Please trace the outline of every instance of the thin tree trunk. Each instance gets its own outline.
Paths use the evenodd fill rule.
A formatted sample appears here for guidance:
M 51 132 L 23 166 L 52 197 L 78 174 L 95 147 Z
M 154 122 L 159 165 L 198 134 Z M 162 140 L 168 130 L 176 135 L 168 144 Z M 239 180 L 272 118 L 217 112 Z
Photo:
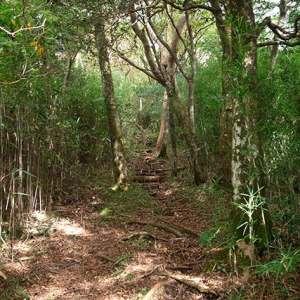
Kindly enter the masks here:
M 196 142 L 195 136 L 191 130 L 189 119 L 189 115 L 186 108 L 182 102 L 181 96 L 176 81 L 175 83 L 175 87 L 173 101 L 174 110 L 178 120 L 179 124 L 183 131 L 183 136 L 186 142 L 186 143 L 190 150 L 191 160 L 190 160 L 194 175 L 194 181 L 196 185 L 197 185 L 205 181 L 205 179 L 202 175 L 198 159 L 198 146 Z
M 168 107 L 169 109 L 168 101 L 168 97 L 167 90 L 165 90 L 164 95 L 162 109 L 162 116 L 160 130 L 156 146 L 156 156 L 158 157 L 165 158 L 167 155 L 167 148 L 168 128 Z
M 278 22 L 277 26 L 282 26 L 286 18 L 287 10 L 286 0 L 280 0 L 279 8 L 280 10 Z M 273 45 L 271 49 L 271 70 L 274 70 L 278 55 L 279 45 Z M 275 34 L 273 40 L 277 40 L 279 38 Z
M 169 119 L 170 135 L 171 139 L 172 157 L 172 176 L 177 176 L 178 161 L 177 156 L 177 144 L 175 128 L 174 111 L 173 113 L 174 108 L 173 101 L 174 95 L 174 91 L 175 89 L 174 84 L 170 84 L 170 85 L 167 89 L 168 102 L 169 112 Z M 174 80 L 171 81 L 174 82 Z
M 220 119 L 220 134 L 219 153 L 222 160 L 221 173 L 225 181 L 231 181 L 231 159 L 232 137 L 232 121 L 233 115 L 232 111 L 233 107 L 233 101 L 231 91 L 232 90 L 230 76 L 231 78 L 230 68 L 232 57 L 232 37 L 231 26 L 225 25 L 222 16 L 216 17 L 216 23 L 221 41 L 222 49 L 222 95 L 224 100 L 224 104 L 221 112 Z
M 66 92 L 66 90 L 68 86 L 71 73 L 72 66 L 74 62 L 74 60 L 72 56 L 70 56 L 68 60 L 68 64 L 67 69 L 65 73 L 63 84 L 63 88 L 62 89 L 64 95 Z
M 116 101 L 114 93 L 113 81 L 109 58 L 108 51 L 108 43 L 107 39 L 105 35 L 105 28 L 100 17 L 99 22 L 95 27 L 96 45 L 98 51 L 99 63 L 102 79 L 102 85 L 103 93 L 108 121 L 111 146 L 115 168 L 115 174 L 116 180 L 114 190 L 120 187 L 124 189 L 128 189 L 129 185 L 129 178 L 127 172 L 127 163 L 124 150 L 122 141 L 123 135 Z

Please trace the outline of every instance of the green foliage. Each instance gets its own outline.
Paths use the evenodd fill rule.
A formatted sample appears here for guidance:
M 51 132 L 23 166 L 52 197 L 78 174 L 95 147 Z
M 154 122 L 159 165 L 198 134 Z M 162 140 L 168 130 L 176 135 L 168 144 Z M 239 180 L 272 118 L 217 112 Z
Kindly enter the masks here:
M 137 209 L 144 207 L 150 209 L 154 208 L 155 205 L 150 195 L 144 190 L 138 187 L 132 187 L 130 190 L 125 192 L 121 190 L 104 189 L 100 191 L 100 196 L 106 204 L 105 208 L 109 209 L 113 215 L 118 215 L 124 213 L 134 212 Z
M 287 274 L 291 272 L 296 271 L 299 266 L 300 260 L 300 248 L 294 249 L 292 249 L 292 245 L 290 245 L 288 249 L 289 250 L 278 249 L 279 251 L 279 256 L 276 258 L 268 262 L 263 264 L 259 263 L 258 265 L 253 266 L 255 269 L 253 274 L 257 274 L 265 276 L 275 276 L 276 280 L 277 279 L 281 276 L 285 276 Z
M 4 288 L 1 292 L 1 300 L 5 300 L 18 299 L 21 297 L 21 299 L 29 299 L 29 295 L 24 292 L 21 287 L 20 284 L 19 280 L 15 278 L 8 278 L 7 282 Z
M 214 232 L 210 230 L 204 230 L 200 237 L 199 238 L 198 242 L 201 247 L 206 246 L 211 247 L 212 245 L 212 240 L 216 238 L 216 237 L 219 232 L 220 228 L 219 228 Z
M 233 204 L 243 211 L 243 213 L 246 217 L 246 221 L 244 223 L 240 224 L 239 225 L 237 229 L 244 227 L 243 234 L 244 236 L 249 238 L 250 243 L 255 243 L 257 239 L 256 235 L 255 237 L 254 227 L 256 220 L 254 217 L 254 215 L 258 209 L 260 209 L 262 214 L 264 217 L 264 209 L 263 206 L 265 202 L 265 201 L 260 195 L 261 188 L 255 192 L 248 187 L 249 194 L 243 194 L 245 203 L 237 203 L 233 202 Z M 248 228 L 248 234 L 245 235 L 245 233 Z M 266 219 L 263 217 L 263 221 L 264 220 Z
M 270 199 L 274 217 L 276 222 L 279 222 L 279 226 L 296 236 L 300 226 L 299 202 L 298 197 L 300 189 L 300 175 L 299 171 L 300 157 L 299 153 L 300 149 L 300 124 L 299 120 L 300 110 L 300 89 L 298 83 L 300 79 L 300 61 L 299 56 L 300 50 L 298 46 L 290 49 L 282 49 L 279 53 L 278 59 L 274 69 L 271 74 L 269 67 L 270 59 L 270 51 L 267 50 L 261 51 L 259 60 L 260 72 L 259 76 L 260 88 L 260 95 L 264 108 L 261 123 L 262 125 L 262 136 L 264 141 L 265 165 L 264 171 L 268 178 L 267 185 L 267 194 Z
M 46 2 L 42 0 L 36 1 L 30 5 L 23 1 L 13 1 L 6 1 L 0 5 L 0 11 L 1 19 L 0 26 L 11 33 L 18 32 L 14 35 L 9 34 L 3 30 L 0 30 L 0 57 L 2 67 L 0 71 L 0 84 L 8 84 L 12 82 L 17 82 L 34 78 L 39 72 L 39 63 L 42 64 L 45 57 L 45 50 L 52 41 L 52 39 L 49 35 L 51 31 L 53 16 L 47 7 Z M 22 28 L 29 28 L 42 26 L 36 29 L 19 30 Z M 47 40 L 44 36 L 48 34 Z
M 203 63 L 197 65 L 197 76 L 195 86 L 195 117 L 198 122 L 196 122 L 196 131 L 199 138 L 202 142 L 202 146 L 206 153 L 212 154 L 217 150 L 219 142 L 218 143 L 220 132 L 220 113 L 223 106 L 223 102 L 221 86 L 221 65 L 219 60 L 212 56 Z
M 146 249 L 154 244 L 153 241 L 149 240 L 145 238 L 142 237 L 137 239 L 132 242 L 132 245 L 137 247 L 141 250 L 145 250 Z

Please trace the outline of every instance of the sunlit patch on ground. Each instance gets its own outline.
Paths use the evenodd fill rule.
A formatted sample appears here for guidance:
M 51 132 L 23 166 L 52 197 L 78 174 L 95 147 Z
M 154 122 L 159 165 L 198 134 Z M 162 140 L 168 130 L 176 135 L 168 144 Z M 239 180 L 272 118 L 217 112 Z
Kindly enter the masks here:
M 55 229 L 62 232 L 67 235 L 82 235 L 86 236 L 90 234 L 80 225 L 76 223 L 68 221 L 63 221 L 65 222 L 60 222 L 56 224 Z
M 42 222 L 48 219 L 46 218 L 49 218 L 49 215 L 48 217 L 45 211 L 34 211 L 32 214 L 32 218 L 35 218 L 37 221 Z

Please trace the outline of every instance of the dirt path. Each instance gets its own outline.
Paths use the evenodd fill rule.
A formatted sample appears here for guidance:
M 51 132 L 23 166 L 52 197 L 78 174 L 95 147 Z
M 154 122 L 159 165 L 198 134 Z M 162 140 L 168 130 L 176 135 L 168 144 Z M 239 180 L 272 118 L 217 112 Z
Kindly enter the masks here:
M 201 274 L 206 262 L 203 247 L 199 247 L 198 237 L 209 225 L 209 219 L 213 209 L 209 204 L 195 208 L 201 194 L 187 195 L 184 186 L 176 181 L 161 180 L 156 182 L 139 183 L 152 197 L 142 203 L 133 200 L 130 209 L 118 210 L 118 205 L 122 206 L 122 202 L 114 202 L 117 196 L 122 198 L 122 195 L 110 193 L 107 197 L 100 188 L 82 192 L 82 201 L 71 204 L 56 206 L 53 214 L 47 215 L 38 212 L 28 220 L 28 229 L 14 247 L 14 261 L 6 264 L 4 270 L 9 279 L 0 282 L 0 290 L 3 294 L 2 299 L 66 299 L 215 299 L 220 298 L 230 281 L 220 272 L 214 272 L 213 276 Z M 163 161 L 155 160 L 147 153 L 142 159 L 141 165 L 135 164 L 136 175 L 157 176 L 150 170 L 169 170 Z M 144 194 L 139 190 L 133 195 L 140 201 Z M 9 293 L 9 289 L 14 288 L 14 292 Z M 168 173 L 159 174 L 164 176 Z

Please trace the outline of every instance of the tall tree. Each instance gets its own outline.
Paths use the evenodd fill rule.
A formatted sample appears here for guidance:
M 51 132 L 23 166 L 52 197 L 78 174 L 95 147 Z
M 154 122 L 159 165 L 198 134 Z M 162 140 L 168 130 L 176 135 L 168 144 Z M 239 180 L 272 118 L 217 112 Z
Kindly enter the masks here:
M 253 262 L 255 255 L 254 242 L 261 249 L 265 248 L 270 238 L 271 224 L 266 204 L 263 198 L 264 179 L 262 166 L 263 160 L 260 135 L 259 116 L 262 109 L 258 93 L 257 74 L 257 51 L 258 47 L 257 40 L 266 25 L 278 36 L 281 41 L 272 41 L 263 45 L 288 44 L 287 40 L 298 37 L 298 17 L 294 23 L 294 32 L 288 32 L 279 26 L 272 23 L 269 17 L 265 18 L 260 24 L 256 25 L 252 1 L 240 0 L 230 0 L 223 2 L 216 0 L 211 0 L 202 4 L 192 1 L 187 2 L 185 6 L 178 5 L 175 1 L 166 1 L 180 10 L 205 9 L 211 12 L 215 17 L 223 51 L 223 95 L 225 99 L 225 108 L 222 114 L 224 125 L 224 139 L 226 143 L 226 148 L 230 153 L 230 164 L 227 168 L 231 171 L 231 179 L 233 195 L 233 200 L 236 205 L 233 210 L 233 227 L 236 241 L 244 240 L 237 244 Z M 249 235 L 244 235 L 246 228 Z
M 175 25 L 176 21 L 172 17 L 168 11 L 168 7 L 164 4 L 161 8 L 161 3 L 156 7 L 158 3 L 154 3 L 154 6 L 150 8 L 146 5 L 136 9 L 132 8 L 131 21 L 132 27 L 136 35 L 140 40 L 144 48 L 145 55 L 149 66 L 149 70 L 139 67 L 132 61 L 127 58 L 119 51 L 119 55 L 130 64 L 143 72 L 164 86 L 172 97 L 171 101 L 174 107 L 174 111 L 184 132 L 184 137 L 189 148 L 191 157 L 191 163 L 193 168 L 194 180 L 196 184 L 202 183 L 204 177 L 200 169 L 198 145 L 195 131 L 194 110 L 194 87 L 196 66 L 194 45 L 193 36 L 189 23 L 189 14 L 187 11 Z M 155 8 L 160 9 L 159 11 L 165 12 L 167 17 L 170 21 L 175 32 L 170 44 L 164 39 L 163 35 L 155 24 Z M 175 70 L 177 69 L 182 73 L 189 86 L 189 107 L 187 110 L 182 102 L 176 82 Z M 177 53 L 178 45 L 179 41 L 183 43 L 185 48 L 189 55 L 191 64 L 187 69 L 191 69 L 190 75 L 185 69 Z M 188 40 L 185 42 L 181 34 L 184 24 L 187 23 L 188 33 Z M 156 47 L 158 44 L 163 54 L 159 59 Z M 137 13 L 141 9 L 144 13 L 139 17 Z M 173 110 L 169 110 L 171 116 Z M 174 150 L 174 141 L 172 147 Z
M 95 31 L 96 45 L 98 53 L 98 59 L 101 72 L 103 95 L 106 107 L 109 129 L 109 134 L 114 163 L 116 172 L 115 171 L 116 183 L 113 189 L 122 188 L 127 190 L 129 186 L 129 176 L 127 172 L 127 163 L 122 140 L 123 136 L 117 105 L 114 93 L 113 81 L 108 52 L 109 50 L 109 43 L 106 34 L 105 25 L 101 16 L 95 26 Z

